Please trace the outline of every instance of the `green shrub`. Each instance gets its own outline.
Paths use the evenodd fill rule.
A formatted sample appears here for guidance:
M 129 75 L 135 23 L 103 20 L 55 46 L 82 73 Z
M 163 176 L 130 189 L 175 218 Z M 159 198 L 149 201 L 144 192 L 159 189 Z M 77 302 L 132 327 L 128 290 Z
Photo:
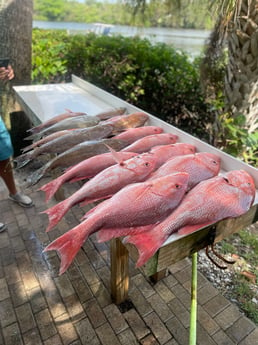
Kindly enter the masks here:
M 48 30 L 34 29 L 32 39 L 32 80 L 33 84 L 52 83 L 57 83 L 63 81 L 65 76 L 67 72 L 67 61 L 65 57 L 67 48 L 67 43 L 69 39 L 65 31 L 59 30 L 51 31 L 53 30 Z
M 33 82 L 38 83 L 70 81 L 72 73 L 129 102 L 184 130 L 205 140 L 209 140 L 208 128 L 211 128 L 212 116 L 205 103 L 202 94 L 199 77 L 199 64 L 191 62 L 186 54 L 177 52 L 174 48 L 164 44 L 158 44 L 152 45 L 148 40 L 135 37 L 131 38 L 119 36 L 98 36 L 93 33 L 68 36 L 64 31 L 53 30 L 49 31 L 41 30 L 33 30 Z

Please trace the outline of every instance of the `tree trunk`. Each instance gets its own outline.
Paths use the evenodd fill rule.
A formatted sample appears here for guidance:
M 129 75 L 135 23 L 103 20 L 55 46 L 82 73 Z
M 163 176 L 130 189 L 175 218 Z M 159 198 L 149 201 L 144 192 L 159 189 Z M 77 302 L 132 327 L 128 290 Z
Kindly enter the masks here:
M 225 88 L 225 93 L 230 107 L 234 115 L 244 114 L 246 118 L 246 124 L 250 133 L 256 131 L 258 128 L 258 46 L 258 0 L 238 0 L 235 7 L 228 29 L 228 34 L 227 38 L 228 42 L 228 49 L 229 59 L 226 73 Z
M 0 114 L 6 123 L 7 127 L 10 127 L 9 113 L 21 109 L 15 101 L 14 93 L 12 90 L 12 86 L 17 85 L 26 85 L 31 83 L 31 56 L 32 34 L 32 24 L 33 4 L 33 0 L 0 0 L 0 57 L 8 57 L 15 73 L 15 78 L 6 84 L 0 83 Z

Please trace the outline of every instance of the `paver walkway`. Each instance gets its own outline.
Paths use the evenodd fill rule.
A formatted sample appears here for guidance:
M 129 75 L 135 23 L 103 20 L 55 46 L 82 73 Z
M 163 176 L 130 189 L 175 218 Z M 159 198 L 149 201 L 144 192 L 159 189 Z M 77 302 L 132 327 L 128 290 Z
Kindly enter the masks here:
M 43 248 L 51 241 L 77 224 L 86 209 L 75 206 L 52 232 L 46 233 L 47 216 L 39 213 L 47 208 L 44 199 L 44 194 L 37 191 L 39 186 L 47 182 L 46 178 L 28 191 L 36 204 L 33 208 L 23 209 L 7 199 L 7 192 L 0 180 L 0 220 L 8 223 L 8 231 L 0 234 L 0 344 L 9 345 L 61 345 L 100 345 L 132 345 L 136 344 L 149 345 L 187 345 L 189 333 L 191 263 L 187 258 L 168 268 L 167 276 L 154 285 L 130 262 L 130 288 L 129 292 L 130 302 L 119 307 L 112 303 L 110 295 L 110 261 L 108 244 L 98 244 L 93 235 L 85 244 L 72 265 L 64 275 L 58 277 L 59 259 L 55 252 L 42 253 Z M 212 286 L 203 275 L 198 273 L 198 320 L 197 345 L 258 345 L 258 328 Z M 74 185 L 69 186 L 68 195 L 73 191 Z M 53 205 L 54 201 L 47 205 Z

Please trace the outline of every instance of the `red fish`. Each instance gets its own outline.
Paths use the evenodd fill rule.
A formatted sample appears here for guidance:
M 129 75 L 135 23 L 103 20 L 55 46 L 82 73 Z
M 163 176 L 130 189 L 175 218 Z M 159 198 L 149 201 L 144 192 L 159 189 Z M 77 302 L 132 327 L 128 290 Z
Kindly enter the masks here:
M 71 207 L 79 203 L 85 205 L 92 202 L 110 197 L 122 188 L 128 184 L 145 180 L 156 167 L 156 159 L 155 155 L 148 153 L 132 158 L 120 164 L 117 164 L 106 169 L 85 183 L 79 190 L 63 201 L 43 212 L 44 213 L 48 214 L 49 220 L 49 225 L 46 231 L 48 231 L 54 227 L 57 223 L 68 211 Z
M 156 169 L 157 169 L 168 160 L 172 159 L 174 157 L 181 155 L 187 155 L 193 153 L 195 153 L 196 149 L 197 148 L 193 145 L 185 143 L 175 143 L 177 144 L 173 144 L 156 146 L 150 150 L 150 154 L 151 153 L 156 156 L 157 161 L 156 162 Z M 84 218 L 95 209 L 93 207 L 87 214 Z M 117 153 L 121 155 L 122 152 Z M 188 183 L 189 185 L 189 180 Z
M 162 165 L 167 161 L 174 157 L 187 155 L 196 153 L 196 147 L 193 145 L 185 143 L 177 143 L 175 144 L 161 145 L 153 147 L 150 151 L 152 153 L 156 155 L 158 161 L 157 162 L 157 168 Z
M 123 140 L 127 142 L 130 144 L 136 141 L 137 140 L 149 135 L 159 134 L 163 132 L 163 130 L 161 127 L 153 126 L 144 126 L 142 127 L 134 128 L 130 128 L 126 130 L 126 131 L 115 136 L 114 138 L 117 139 Z
M 149 151 L 152 147 L 160 145 L 174 144 L 178 140 L 178 136 L 170 133 L 163 133 L 159 134 L 156 134 L 147 136 L 136 141 L 122 150 L 122 151 L 127 152 L 136 152 L 141 153 Z
M 188 185 L 188 189 L 192 188 L 198 183 L 203 180 L 205 180 L 215 176 L 219 173 L 220 169 L 220 159 L 217 155 L 205 152 L 200 152 L 200 153 L 174 157 L 173 159 L 169 160 L 160 167 L 159 169 L 152 173 L 149 179 L 154 179 L 171 173 L 180 171 L 189 173 L 190 176 Z
M 177 173 L 149 182 L 137 183 L 126 186 L 118 192 L 110 199 L 98 205 L 86 220 L 54 241 L 45 248 L 45 251 L 54 250 L 60 251 L 61 259 L 60 275 L 69 267 L 69 266 L 82 245 L 91 234 L 99 230 L 109 232 L 112 238 L 115 231 L 124 228 L 139 226 L 146 226 L 162 219 L 178 205 L 183 197 L 187 187 L 188 178 L 188 174 L 184 173 Z
M 92 177 L 96 175 L 105 169 L 109 167 L 118 163 L 118 162 L 112 153 L 103 153 L 105 154 L 100 154 L 89 158 L 81 162 L 66 170 L 65 173 L 53 180 L 41 187 L 40 189 L 46 193 L 46 201 L 47 203 L 50 199 L 56 192 L 60 187 L 62 185 L 66 182 L 73 182 Z M 127 152 L 118 152 L 116 157 L 119 157 L 119 164 L 137 155 L 137 153 Z
M 47 203 L 50 199 L 60 187 L 63 183 L 68 182 L 73 182 L 92 177 L 96 175 L 105 169 L 117 163 L 121 163 L 124 161 L 137 155 L 137 153 L 125 152 L 117 152 L 114 158 L 114 151 L 111 153 L 107 153 L 94 156 L 83 161 L 72 167 L 67 169 L 65 173 L 41 187 L 40 189 L 46 193 L 46 201 Z M 151 153 L 155 154 L 157 161 L 156 168 L 163 164 L 167 160 L 174 156 L 187 154 L 194 153 L 196 149 L 194 145 L 182 143 L 178 143 L 176 144 L 157 146 L 151 149 Z
M 253 179 L 248 173 L 242 170 L 229 171 L 225 176 L 217 176 L 208 180 L 201 182 L 186 194 L 178 207 L 163 221 L 149 231 L 141 234 L 130 235 L 124 239 L 124 243 L 132 243 L 138 248 L 139 256 L 136 266 L 138 267 L 144 264 L 163 244 L 172 233 L 178 232 L 182 234 L 192 232 L 223 219 L 237 217 L 247 212 L 253 203 L 256 191 Z

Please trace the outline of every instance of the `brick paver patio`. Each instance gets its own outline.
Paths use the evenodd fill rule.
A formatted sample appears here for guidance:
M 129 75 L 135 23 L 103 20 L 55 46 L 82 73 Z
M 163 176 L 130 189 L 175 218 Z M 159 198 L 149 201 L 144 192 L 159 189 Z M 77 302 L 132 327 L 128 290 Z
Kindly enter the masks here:
M 110 263 L 108 243 L 98 244 L 93 236 L 87 241 L 72 265 L 64 275 L 58 277 L 59 259 L 55 252 L 42 253 L 43 248 L 54 239 L 74 226 L 85 212 L 86 208 L 82 209 L 76 206 L 69 212 L 53 231 L 46 234 L 47 216 L 39 213 L 47 208 L 44 199 L 44 193 L 37 191 L 39 186 L 47 182 L 47 177 L 37 185 L 27 191 L 36 204 L 33 208 L 23 209 L 7 199 L 7 191 L 0 180 L 0 220 L 8 223 L 8 231 L 0 234 L 0 344 L 7 345 L 62 345 L 120 345 L 132 345 L 136 344 L 149 345 L 187 345 L 189 334 L 191 273 L 191 263 L 189 259 L 181 261 L 168 268 L 168 275 L 155 285 L 139 271 L 134 268 L 134 263 L 130 261 L 130 287 L 129 294 L 130 302 L 118 307 L 112 302 L 110 294 Z M 258 345 L 258 328 L 212 286 L 203 275 L 198 273 L 198 320 L 197 345 Z M 67 184 L 65 191 L 70 194 L 75 186 Z M 56 202 L 51 201 L 48 207 Z

